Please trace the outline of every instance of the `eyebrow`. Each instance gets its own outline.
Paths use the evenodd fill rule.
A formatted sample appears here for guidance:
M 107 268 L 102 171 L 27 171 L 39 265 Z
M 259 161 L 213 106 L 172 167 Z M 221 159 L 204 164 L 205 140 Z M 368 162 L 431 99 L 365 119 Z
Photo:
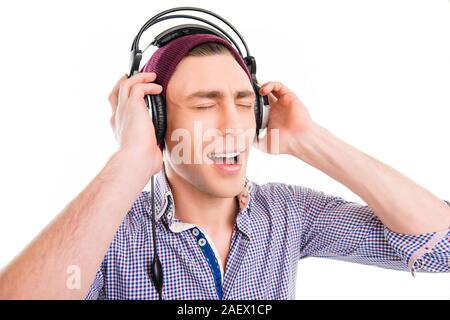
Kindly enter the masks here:
M 216 90 L 211 90 L 213 91 L 199 91 L 189 94 L 186 99 L 191 100 L 195 98 L 204 98 L 215 99 L 219 99 L 223 98 L 224 94 L 224 92 Z M 234 94 L 236 99 L 250 97 L 255 97 L 255 95 L 254 91 L 248 90 L 240 90 L 242 91 L 238 91 Z

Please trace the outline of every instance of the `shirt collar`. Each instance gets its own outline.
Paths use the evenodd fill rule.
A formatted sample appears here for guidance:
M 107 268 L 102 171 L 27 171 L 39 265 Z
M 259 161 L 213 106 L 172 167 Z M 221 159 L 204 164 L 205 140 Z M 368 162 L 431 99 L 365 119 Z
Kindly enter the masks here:
M 162 169 L 156 176 L 154 189 L 155 195 L 155 210 L 157 213 L 156 218 L 157 224 L 160 220 L 174 232 L 180 232 L 195 226 L 196 225 L 184 223 L 175 216 L 175 205 L 172 192 L 168 181 L 164 165 L 163 165 Z M 237 227 L 250 238 L 249 221 L 249 212 L 251 205 L 251 198 L 252 182 L 246 178 L 243 189 L 240 193 L 236 196 L 239 204 L 239 212 L 236 219 Z M 149 206 L 151 203 L 151 192 L 147 192 L 147 207 L 152 208 Z

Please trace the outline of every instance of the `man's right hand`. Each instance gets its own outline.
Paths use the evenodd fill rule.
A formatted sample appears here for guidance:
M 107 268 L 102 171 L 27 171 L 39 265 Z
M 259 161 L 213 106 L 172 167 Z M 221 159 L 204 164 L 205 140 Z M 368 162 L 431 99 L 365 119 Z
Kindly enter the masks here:
M 129 78 L 126 74 L 119 79 L 108 97 L 112 110 L 110 121 L 116 139 L 119 144 L 119 152 L 122 153 L 132 154 L 137 161 L 136 165 L 142 165 L 147 167 L 151 174 L 154 174 L 160 170 L 162 166 L 162 153 L 156 142 L 155 130 L 152 121 L 151 114 L 146 105 L 144 98 L 145 94 L 160 94 L 162 91 L 162 86 L 152 82 L 156 79 L 156 75 L 153 71 L 149 73 L 139 73 Z
M 123 76 L 116 84 L 109 97 L 112 108 L 111 124 L 120 146 L 119 150 L 112 155 L 103 169 L 23 251 L 0 272 L 0 299 L 79 299 L 85 297 L 93 282 L 110 244 L 128 212 L 152 175 L 159 171 L 162 165 L 162 153 L 157 145 L 152 121 L 144 100 L 145 94 L 158 94 L 163 90 L 160 85 L 151 83 L 157 76 L 153 73 L 142 73 L 129 78 Z M 68 285 L 68 269 L 77 266 L 79 286 L 73 288 Z

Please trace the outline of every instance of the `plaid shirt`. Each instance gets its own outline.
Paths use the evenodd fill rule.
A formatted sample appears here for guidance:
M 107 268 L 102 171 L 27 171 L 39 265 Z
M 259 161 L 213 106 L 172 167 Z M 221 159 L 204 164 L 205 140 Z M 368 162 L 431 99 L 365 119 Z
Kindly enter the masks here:
M 370 207 L 346 200 L 301 186 L 278 183 L 257 184 L 247 180 L 243 191 L 238 197 L 240 210 L 237 215 L 225 271 L 223 270 L 217 250 L 206 234 L 196 225 L 184 223 L 175 216 L 173 197 L 163 168 L 155 181 L 155 208 L 158 213 L 156 227 L 157 244 L 164 274 L 163 299 L 295 299 L 297 264 L 299 260 L 308 257 L 323 257 L 400 270 L 434 272 L 450 272 L 450 229 L 418 235 L 403 235 L 389 230 L 375 215 Z M 143 191 L 132 206 L 118 230 L 106 254 L 87 295 L 86 299 L 158 299 L 158 295 L 150 276 L 150 264 L 153 258 L 150 201 L 150 192 Z

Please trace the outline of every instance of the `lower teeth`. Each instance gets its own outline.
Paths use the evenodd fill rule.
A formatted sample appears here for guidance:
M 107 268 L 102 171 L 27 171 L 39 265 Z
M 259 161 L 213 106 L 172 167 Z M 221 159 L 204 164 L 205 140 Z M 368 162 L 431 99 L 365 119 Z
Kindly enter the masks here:
M 237 157 L 227 158 L 223 157 L 225 158 L 215 158 L 214 161 L 215 163 L 222 164 L 236 164 L 237 162 Z
M 234 156 L 236 157 L 211 157 L 209 158 L 215 162 L 213 163 L 220 164 L 237 164 L 238 162 L 238 156 Z

